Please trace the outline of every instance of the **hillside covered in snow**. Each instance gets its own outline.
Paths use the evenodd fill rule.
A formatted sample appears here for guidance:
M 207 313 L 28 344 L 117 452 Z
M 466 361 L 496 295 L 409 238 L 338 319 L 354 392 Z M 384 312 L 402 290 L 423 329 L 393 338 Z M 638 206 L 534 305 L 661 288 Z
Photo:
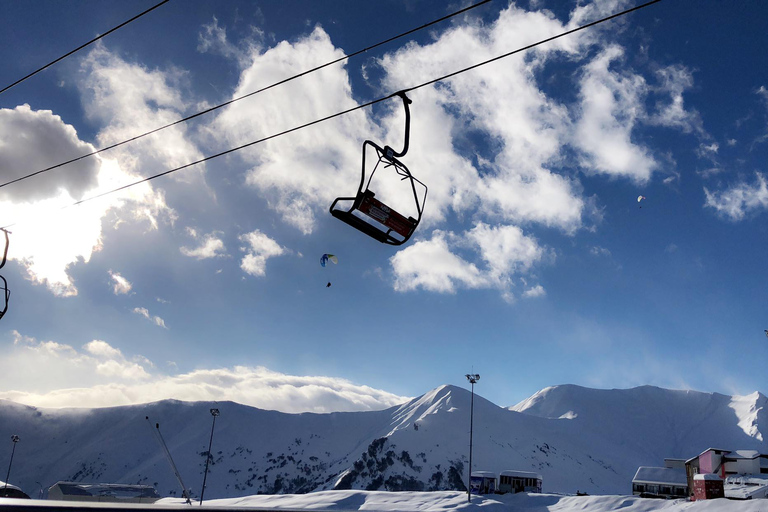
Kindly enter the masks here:
M 452 386 L 441 386 L 403 405 L 382 411 L 322 414 L 289 414 L 263 410 L 228 402 L 219 403 L 166 401 L 143 405 L 98 409 L 38 409 L 0 400 L 0 434 L 19 434 L 10 481 L 34 497 L 58 480 L 153 484 L 163 496 L 180 496 L 180 488 L 152 432 L 157 422 L 186 485 L 199 497 L 211 427 L 210 407 L 219 408 L 205 496 L 209 499 L 263 494 L 295 494 L 334 489 L 389 490 L 446 490 L 465 489 L 468 456 L 470 391 Z M 475 395 L 473 466 L 475 470 L 531 470 L 543 474 L 544 492 L 606 494 L 630 494 L 632 476 L 640 465 L 662 465 L 665 457 L 689 458 L 709 447 L 768 451 L 763 435 L 768 425 L 765 396 L 759 393 L 742 397 L 645 387 L 622 390 L 598 390 L 574 386 L 559 386 L 545 389 L 514 407 L 504 408 Z

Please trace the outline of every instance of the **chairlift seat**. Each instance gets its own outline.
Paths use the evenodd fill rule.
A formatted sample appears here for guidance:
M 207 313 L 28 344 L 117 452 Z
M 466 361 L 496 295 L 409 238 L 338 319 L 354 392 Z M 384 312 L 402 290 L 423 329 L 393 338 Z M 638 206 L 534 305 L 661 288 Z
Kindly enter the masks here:
M 402 245 L 411 237 L 420 221 L 427 192 L 427 187 L 412 175 L 405 165 L 394 157 L 390 148 L 382 148 L 370 141 L 365 141 L 363 145 L 363 170 L 359 189 L 355 197 L 340 197 L 334 200 L 329 210 L 333 216 L 382 243 L 393 245 Z M 369 188 L 374 172 L 390 168 L 403 180 L 409 180 L 410 187 L 418 217 L 403 215 L 375 197 L 375 192 Z M 366 144 L 376 150 L 378 160 L 366 180 Z M 349 206 L 339 204 L 352 202 Z

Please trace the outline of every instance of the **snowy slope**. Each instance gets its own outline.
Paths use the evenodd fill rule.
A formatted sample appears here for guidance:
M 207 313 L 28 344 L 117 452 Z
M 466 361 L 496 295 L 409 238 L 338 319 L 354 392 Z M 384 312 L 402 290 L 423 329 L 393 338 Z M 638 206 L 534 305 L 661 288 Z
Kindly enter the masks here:
M 563 385 L 545 389 L 509 409 L 540 417 L 572 422 L 574 428 L 594 434 L 585 438 L 590 444 L 602 441 L 610 450 L 613 460 L 623 456 L 638 461 L 640 465 L 660 465 L 664 457 L 689 458 L 710 447 L 729 449 L 753 449 L 765 452 L 766 448 L 761 430 L 768 428 L 768 411 L 765 406 L 768 398 L 758 392 L 743 397 L 701 392 L 671 390 L 648 386 L 627 389 L 599 390 L 570 385 Z
M 38 409 L 0 400 L 0 435 L 20 434 L 10 480 L 33 496 L 59 480 L 153 484 L 165 496 L 179 496 L 179 487 L 151 431 L 157 421 L 186 485 L 199 495 L 211 426 L 210 407 L 219 407 L 206 493 L 208 499 L 259 494 L 296 493 L 334 489 L 403 490 L 445 490 L 465 488 L 468 455 L 470 391 L 452 386 L 441 386 L 403 405 L 383 411 L 323 414 L 289 414 L 261 410 L 233 403 L 191 403 L 167 401 L 144 405 L 90 410 L 64 409 Z M 545 492 L 608 494 L 628 494 L 632 477 L 639 465 L 660 465 L 665 457 L 691 457 L 709 446 L 768 451 L 761 438 L 766 426 L 765 397 L 758 393 L 744 397 L 666 390 L 648 387 L 625 390 L 596 390 L 574 386 L 560 386 L 543 390 L 514 408 L 504 409 L 475 394 L 473 467 L 477 470 L 535 470 L 543 475 Z M 3 454 L 0 463 L 8 463 Z
M 723 499 L 689 502 L 682 500 L 656 500 L 627 496 L 571 496 L 521 493 L 514 495 L 473 496 L 471 502 L 467 502 L 466 494 L 453 491 L 446 491 L 430 493 L 410 492 L 333 491 L 315 493 L 308 495 L 252 496 L 240 498 L 206 501 L 206 505 L 213 507 L 250 507 L 265 510 L 317 510 L 342 511 L 356 510 L 434 512 L 460 511 L 467 512 L 612 512 L 618 510 L 625 512 L 765 512 L 765 500 L 737 501 Z M 180 503 L 179 499 L 164 499 L 163 504 Z

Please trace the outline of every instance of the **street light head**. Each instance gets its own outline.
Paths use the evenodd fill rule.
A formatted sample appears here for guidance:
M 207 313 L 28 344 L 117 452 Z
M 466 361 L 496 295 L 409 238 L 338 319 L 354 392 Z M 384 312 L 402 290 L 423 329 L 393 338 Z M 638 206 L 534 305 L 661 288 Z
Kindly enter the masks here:
M 217 408 L 211 408 L 210 411 L 211 415 L 215 417 L 220 415 L 219 409 Z
M 466 377 L 471 384 L 473 384 L 477 382 L 480 378 L 480 375 L 478 374 L 466 374 Z
M 19 441 L 20 439 L 21 438 L 17 435 L 12 435 L 11 438 L 12 442 L 15 443 Z

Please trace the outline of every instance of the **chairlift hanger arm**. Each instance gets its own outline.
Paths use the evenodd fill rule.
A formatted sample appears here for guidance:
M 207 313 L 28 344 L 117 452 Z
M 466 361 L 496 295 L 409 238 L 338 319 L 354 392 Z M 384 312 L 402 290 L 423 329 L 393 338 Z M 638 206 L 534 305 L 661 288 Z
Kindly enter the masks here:
M 410 120 L 410 115 L 409 104 L 413 102 L 406 95 L 406 91 L 403 90 L 393 94 L 392 96 L 398 96 L 402 98 L 405 111 L 405 137 L 403 150 L 399 153 L 394 151 L 390 146 L 385 146 L 385 153 L 388 158 L 395 157 L 399 158 L 404 156 L 407 152 L 409 148 Z
M 0 228 L 4 233 L 5 235 L 5 246 L 2 259 L 2 262 L 0 262 L 0 268 L 1 268 L 5 265 L 7 257 L 7 255 L 9 247 L 9 236 L 8 236 L 10 232 L 3 228 Z

